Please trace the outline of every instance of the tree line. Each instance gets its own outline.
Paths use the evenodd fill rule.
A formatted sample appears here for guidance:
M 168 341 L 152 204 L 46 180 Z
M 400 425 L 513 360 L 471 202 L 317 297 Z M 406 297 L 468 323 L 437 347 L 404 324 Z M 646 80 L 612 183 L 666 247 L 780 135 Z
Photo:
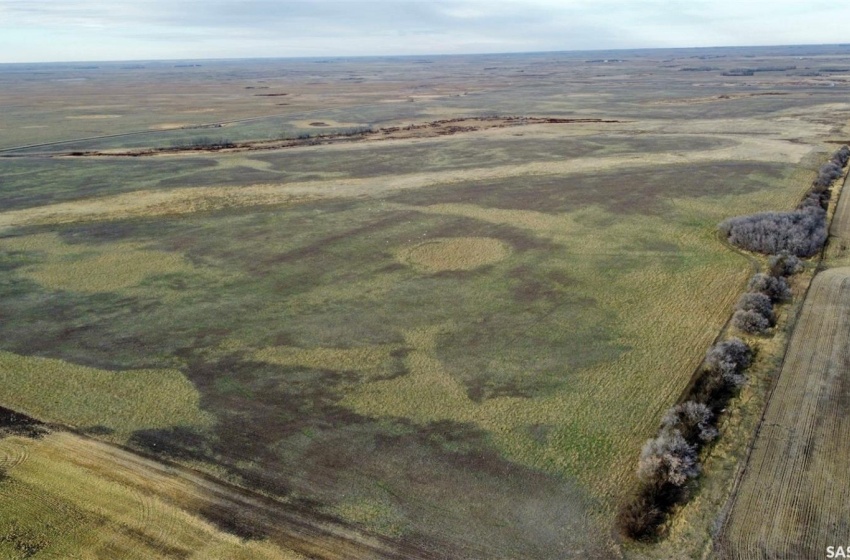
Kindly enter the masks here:
M 617 522 L 621 533 L 634 540 L 651 541 L 663 537 L 666 521 L 675 506 L 685 502 L 693 489 L 691 482 L 699 475 L 701 468 L 699 457 L 702 448 L 718 436 L 717 423 L 720 414 L 746 380 L 745 371 L 751 362 L 753 353 L 749 346 L 738 338 L 731 338 L 713 346 L 707 353 L 698 377 L 685 401 L 674 406 L 663 416 L 657 436 L 647 441 L 641 451 L 638 467 L 639 488 L 635 496 L 620 509 Z
M 750 334 L 764 334 L 776 324 L 776 318 L 773 306 L 791 299 L 791 290 L 786 277 L 795 274 L 803 269 L 802 263 L 796 256 L 786 253 L 778 255 L 772 255 L 768 261 L 768 273 L 757 273 L 749 281 L 746 292 L 738 299 L 732 319 L 732 324 L 741 331 Z
M 764 212 L 751 215 L 735 217 L 721 223 L 718 227 L 729 243 L 746 250 L 770 255 L 787 253 L 800 257 L 811 257 L 820 251 L 828 236 L 826 220 L 826 212 L 831 194 L 831 188 L 835 180 L 841 176 L 850 156 L 850 147 L 844 145 L 820 169 L 807 194 L 795 210 L 788 212 Z
M 740 338 L 732 337 L 715 345 L 709 349 L 692 386 L 683 401 L 669 409 L 663 417 L 656 436 L 645 443 L 641 451 L 637 472 L 639 483 L 637 493 L 620 507 L 617 522 L 621 534 L 637 541 L 653 541 L 663 537 L 672 511 L 687 500 L 695 488 L 694 481 L 701 473 L 700 454 L 703 448 L 718 437 L 718 418 L 746 381 L 746 371 L 753 359 L 753 350 Z M 843 146 L 821 168 L 802 202 L 791 212 L 766 212 L 727 220 L 719 225 L 720 230 L 732 244 L 747 250 L 768 254 L 767 273 L 756 273 L 748 283 L 747 290 L 737 301 L 731 323 L 742 333 L 757 335 L 764 334 L 776 324 L 774 305 L 791 299 L 791 291 L 787 278 L 804 269 L 800 257 L 809 257 L 820 251 L 827 237 L 826 213 L 833 183 L 842 175 L 850 157 L 850 148 Z

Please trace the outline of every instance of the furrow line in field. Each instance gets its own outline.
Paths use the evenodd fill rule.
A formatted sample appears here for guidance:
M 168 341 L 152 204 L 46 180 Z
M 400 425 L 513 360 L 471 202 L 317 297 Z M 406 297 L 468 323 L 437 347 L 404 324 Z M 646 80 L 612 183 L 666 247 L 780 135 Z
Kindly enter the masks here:
M 216 522 L 215 512 L 240 512 L 252 529 L 267 535 L 272 541 L 307 555 L 331 559 L 433 557 L 428 551 L 387 541 L 340 524 L 332 519 L 311 518 L 309 514 L 285 503 L 239 488 L 233 487 L 186 468 L 153 460 L 124 449 L 69 433 L 56 434 L 61 440 L 60 447 L 79 464 L 127 486 L 138 485 L 153 493 L 153 499 L 160 499 L 182 508 L 188 507 L 204 516 L 212 515 L 211 522 Z M 167 523 L 157 531 L 167 538 L 170 528 Z
M 847 341 L 850 331 L 850 269 L 827 270 L 815 278 L 789 346 L 787 357 L 767 407 L 762 427 L 755 441 L 747 470 L 738 488 L 724 532 L 718 542 L 721 556 L 732 558 L 807 557 L 824 551 L 829 542 L 842 542 L 850 535 L 829 533 L 850 514 L 845 504 L 849 492 L 841 474 L 845 471 L 840 459 L 847 451 L 835 449 L 826 454 L 832 441 L 846 441 L 848 426 L 842 405 L 846 399 Z
M 847 241 L 850 236 L 850 193 L 846 196 L 840 196 L 838 201 L 832 221 L 830 225 L 829 234 Z M 844 186 L 847 186 L 847 182 L 850 174 L 847 174 L 844 180 Z
M 183 520 L 178 517 L 176 509 L 157 507 L 166 495 L 165 488 L 170 479 L 164 476 L 155 479 L 151 476 L 142 476 L 141 470 L 118 460 L 113 454 L 108 453 L 108 448 L 92 445 L 85 445 L 85 440 L 77 438 L 56 438 L 55 447 L 63 452 L 64 457 L 71 463 L 90 472 L 96 472 L 99 476 L 117 483 L 127 490 L 134 498 L 131 504 L 127 504 L 128 523 L 130 527 L 152 537 L 145 541 L 154 549 L 167 554 L 169 538 L 177 532 L 177 528 Z
M 29 453 L 27 447 L 14 439 L 8 438 L 0 440 L 0 469 L 9 470 L 13 469 L 27 460 Z
M 792 362 L 790 371 L 807 374 L 793 376 L 783 386 L 786 390 L 772 398 L 771 418 L 786 430 L 787 443 L 777 455 L 767 457 L 774 472 L 773 477 L 765 477 L 763 482 L 777 479 L 783 481 L 778 486 L 779 492 L 773 494 L 771 486 L 763 487 L 761 495 L 769 499 L 768 505 L 776 507 L 776 511 L 793 513 L 793 519 L 779 518 L 783 523 L 773 525 L 770 534 L 764 536 L 765 541 L 781 543 L 781 554 L 791 554 L 788 546 L 799 542 L 803 534 L 786 525 L 793 523 L 798 526 L 802 516 L 800 502 L 805 491 L 805 479 L 802 475 L 806 470 L 811 448 L 815 442 L 817 399 L 811 397 L 820 393 L 818 386 L 826 370 L 824 357 L 830 353 L 831 333 L 835 330 L 837 316 L 829 315 L 822 321 L 808 322 L 804 335 L 795 339 L 791 352 L 797 359 Z M 816 293 L 812 308 L 819 301 L 827 299 L 833 283 L 829 282 Z M 817 345 L 809 346 L 802 343 L 807 340 L 815 340 Z M 789 460 L 782 461 L 782 456 Z

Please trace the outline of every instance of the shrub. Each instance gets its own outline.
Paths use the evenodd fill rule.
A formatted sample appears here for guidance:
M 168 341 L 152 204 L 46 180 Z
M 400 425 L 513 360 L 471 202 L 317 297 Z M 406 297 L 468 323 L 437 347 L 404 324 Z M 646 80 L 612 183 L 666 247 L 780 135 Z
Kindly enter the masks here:
M 649 487 L 643 487 L 637 496 L 622 507 L 618 515 L 617 523 L 623 535 L 634 540 L 646 542 L 656 540 L 660 535 L 660 528 L 666 516 L 665 508 L 659 503 L 653 488 Z
M 850 147 L 844 145 L 833 156 L 832 160 L 841 166 L 842 168 L 847 165 L 848 161 L 850 161 Z
M 762 273 L 757 273 L 751 279 L 748 284 L 748 291 L 763 294 L 769 297 L 771 301 L 776 302 L 787 301 L 791 296 L 791 291 L 786 279 L 782 277 L 777 277 Z
M 235 147 L 235 143 L 226 138 L 213 138 L 204 136 L 192 139 L 189 145 L 191 148 L 204 149 L 218 149 Z
M 813 191 L 804 198 L 798 206 L 799 210 L 814 209 L 827 210 L 829 199 L 829 191 L 824 191 L 820 193 Z
M 797 257 L 786 252 L 776 255 L 772 255 L 768 260 L 768 266 L 770 271 L 770 275 L 776 277 L 787 277 L 799 273 L 803 268 L 802 261 Z
M 830 183 L 842 175 L 843 164 L 840 164 L 834 161 L 830 161 L 819 168 L 818 180 L 828 181 Z
M 794 212 L 768 212 L 732 218 L 721 223 L 718 227 L 730 243 L 747 250 L 766 254 L 786 252 L 799 257 L 808 257 L 814 255 L 821 249 L 827 238 L 826 212 L 830 198 L 830 189 L 834 181 L 843 175 L 843 169 L 850 159 L 850 147 L 842 146 L 831 158 L 828 162 L 821 166 L 811 188 Z
M 663 431 L 655 438 L 648 440 L 642 449 L 638 469 L 638 477 L 646 483 L 661 486 L 667 483 L 677 486 L 682 486 L 689 480 L 698 476 L 700 470 L 697 458 L 696 447 L 688 443 L 678 430 Z
M 713 425 L 714 415 L 709 407 L 702 403 L 687 401 L 671 408 L 662 419 L 661 432 L 671 432 L 678 429 L 686 441 L 693 442 L 707 443 L 715 439 L 718 434 L 717 430 Z
M 739 310 L 734 313 L 732 320 L 734 326 L 743 332 L 750 334 L 764 334 L 770 329 L 770 322 L 768 318 L 754 311 L 743 311 Z
M 736 310 L 747 311 L 753 311 L 763 316 L 769 320 L 771 326 L 775 325 L 775 316 L 771 299 L 766 294 L 754 292 L 749 292 L 741 295 L 736 305 Z
M 695 401 L 706 405 L 713 413 L 718 413 L 724 409 L 728 401 L 733 395 L 738 385 L 731 383 L 719 372 L 706 370 L 697 381 L 691 393 L 691 398 Z M 743 383 L 743 375 L 741 375 L 739 380 Z
M 743 372 L 750 364 L 752 359 L 752 352 L 747 344 L 735 336 L 714 346 L 707 352 L 703 368 L 703 374 L 694 388 L 694 396 L 697 401 L 705 404 L 715 410 L 722 409 L 734 391 L 744 383 L 745 379 Z
M 752 350 L 739 338 L 731 338 L 714 346 L 707 352 L 702 371 L 692 389 L 690 400 L 672 407 L 664 416 L 657 436 L 642 447 L 638 468 L 638 475 L 641 484 L 637 495 L 620 507 L 617 519 L 619 530 L 627 538 L 642 541 L 653 541 L 663 536 L 666 518 L 674 505 L 687 501 L 690 487 L 687 483 L 700 474 L 698 456 L 701 446 L 717 437 L 717 431 L 714 425 L 718 412 L 724 408 L 736 389 L 743 381 L 743 371 L 752 361 Z
M 705 367 L 709 369 L 713 369 L 721 371 L 733 371 L 737 373 L 742 371 L 750 365 L 752 358 L 752 351 L 748 345 L 736 336 L 715 345 L 707 352 L 705 362 Z
M 732 218 L 721 223 L 719 227 L 730 243 L 747 250 L 768 254 L 787 252 L 800 257 L 808 257 L 818 252 L 827 238 L 826 213 L 816 200 L 813 204 L 791 212 L 768 212 Z

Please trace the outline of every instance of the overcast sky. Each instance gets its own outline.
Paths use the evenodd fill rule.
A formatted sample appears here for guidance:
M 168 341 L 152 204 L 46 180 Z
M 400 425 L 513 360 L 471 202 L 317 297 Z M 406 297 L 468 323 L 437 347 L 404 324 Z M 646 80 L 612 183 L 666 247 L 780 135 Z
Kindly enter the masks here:
M 215 58 L 519 52 L 656 47 L 723 46 L 841 43 L 850 41 L 850 8 L 847 2 L 808 0 L 303 0 L 0 0 L 0 62 L 125 60 Z

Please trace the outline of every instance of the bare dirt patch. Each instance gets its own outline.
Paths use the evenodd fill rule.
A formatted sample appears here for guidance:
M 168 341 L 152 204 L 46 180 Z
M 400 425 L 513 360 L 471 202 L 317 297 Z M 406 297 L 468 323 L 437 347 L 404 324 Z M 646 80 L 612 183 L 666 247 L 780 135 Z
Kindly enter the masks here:
M 503 242 L 492 238 L 469 237 L 465 238 L 434 239 L 403 250 L 399 256 L 401 260 L 419 269 L 430 272 L 465 270 L 471 270 L 484 266 L 496 263 L 506 258 L 510 253 L 508 246 Z
M 291 124 L 300 128 L 314 128 L 337 127 L 363 127 L 367 126 L 367 123 L 357 122 L 346 122 L 330 119 L 323 118 L 320 120 L 306 120 L 292 121 Z
M 170 122 L 168 123 L 162 123 L 150 126 L 149 128 L 152 130 L 166 130 L 179 129 L 184 127 L 191 126 L 189 123 L 174 123 Z
M 66 116 L 66 119 L 89 120 L 111 119 L 115 118 L 119 118 L 123 115 L 115 114 L 100 114 L 96 115 L 84 115 Z

